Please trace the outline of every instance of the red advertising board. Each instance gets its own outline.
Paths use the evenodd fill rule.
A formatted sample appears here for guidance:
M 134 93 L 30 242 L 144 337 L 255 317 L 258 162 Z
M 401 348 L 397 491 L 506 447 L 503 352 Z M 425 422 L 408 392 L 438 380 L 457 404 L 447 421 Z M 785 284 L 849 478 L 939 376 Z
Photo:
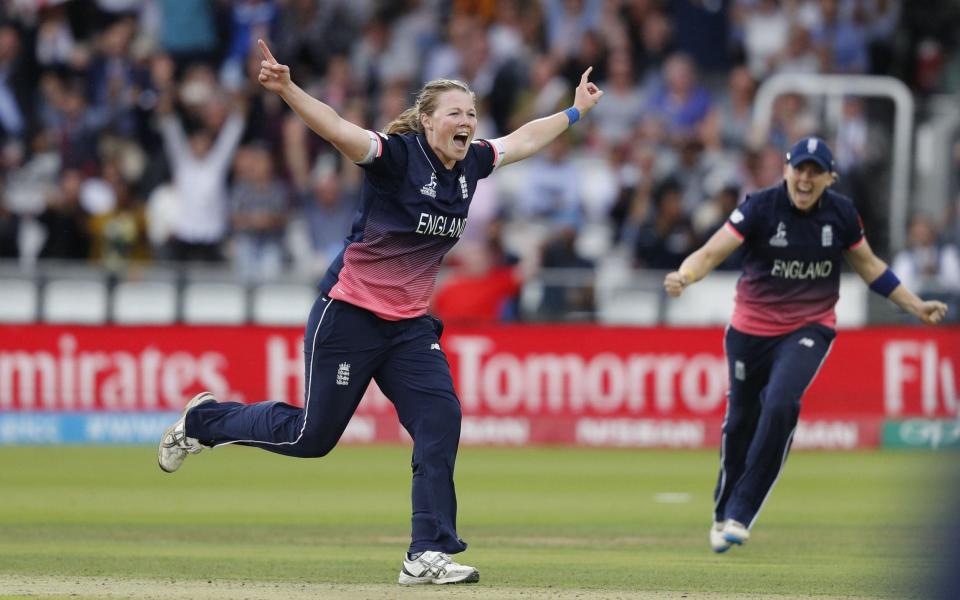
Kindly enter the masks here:
M 464 442 L 511 444 L 550 442 L 602 445 L 692 447 L 717 444 L 724 410 L 726 375 L 721 328 L 687 329 L 605 327 L 591 325 L 449 328 L 440 342 L 449 360 L 464 411 Z M 267 399 L 303 404 L 303 330 L 290 328 L 240 327 L 77 327 L 42 325 L 0 326 L 0 412 L 179 411 L 186 397 L 207 388 L 223 400 L 254 402 Z M 956 373 L 960 363 L 960 327 L 841 330 L 826 363 L 804 399 L 798 445 L 851 447 L 876 444 L 881 419 L 916 416 L 948 418 L 957 416 L 960 403 Z M 391 405 L 374 386 L 368 392 L 347 435 L 359 441 L 389 441 L 403 438 Z

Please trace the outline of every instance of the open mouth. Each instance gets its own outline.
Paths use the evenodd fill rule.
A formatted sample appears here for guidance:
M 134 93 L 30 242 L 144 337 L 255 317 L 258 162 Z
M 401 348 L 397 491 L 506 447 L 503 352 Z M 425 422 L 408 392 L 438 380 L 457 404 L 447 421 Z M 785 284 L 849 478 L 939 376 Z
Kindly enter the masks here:
M 455 134 L 453 139 L 454 145 L 459 149 L 465 149 L 469 141 L 469 133 L 462 132 Z

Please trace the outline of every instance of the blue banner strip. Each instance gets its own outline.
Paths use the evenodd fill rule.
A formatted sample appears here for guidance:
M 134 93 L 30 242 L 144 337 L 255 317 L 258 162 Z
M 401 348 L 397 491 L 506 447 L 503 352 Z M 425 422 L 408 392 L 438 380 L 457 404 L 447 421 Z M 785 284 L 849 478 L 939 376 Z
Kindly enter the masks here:
M 180 416 L 180 412 L 158 412 L 154 413 L 132 412 L 107 412 L 73 413 L 61 412 L 57 413 L 0 413 L 0 445 L 123 445 L 156 444 L 163 430 Z

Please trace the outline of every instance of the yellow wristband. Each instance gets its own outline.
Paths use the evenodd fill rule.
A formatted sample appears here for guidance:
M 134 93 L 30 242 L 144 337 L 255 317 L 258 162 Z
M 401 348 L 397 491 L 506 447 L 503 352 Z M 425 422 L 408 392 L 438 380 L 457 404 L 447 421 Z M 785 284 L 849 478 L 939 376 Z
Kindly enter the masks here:
M 691 270 L 687 269 L 681 269 L 679 272 L 685 279 L 687 283 L 692 283 L 696 281 L 695 274 Z

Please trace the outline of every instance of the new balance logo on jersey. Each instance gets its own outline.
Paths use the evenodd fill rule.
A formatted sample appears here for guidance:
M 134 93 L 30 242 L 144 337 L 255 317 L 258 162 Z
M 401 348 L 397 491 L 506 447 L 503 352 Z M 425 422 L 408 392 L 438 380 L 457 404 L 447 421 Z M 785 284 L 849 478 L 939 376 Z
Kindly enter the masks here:
M 788 261 L 776 259 L 771 272 L 771 276 L 787 279 L 812 279 L 829 277 L 832 272 L 833 263 L 829 260 L 816 262 L 809 262 L 797 260 Z
M 812 348 L 815 344 L 814 340 L 810 338 L 805 337 L 800 340 L 799 339 L 799 344 L 808 348 Z
M 746 380 L 745 363 L 742 361 L 737 360 L 735 363 L 735 371 L 734 375 L 735 379 L 742 381 Z
M 432 343 L 430 347 L 431 350 L 441 350 L 440 344 L 438 343 Z
M 336 380 L 336 384 L 340 386 L 346 386 L 349 384 L 350 370 L 350 363 L 340 363 L 337 371 Z
M 769 245 L 777 247 L 786 247 L 788 244 L 786 234 L 786 226 L 781 220 L 778 224 L 776 233 L 769 241 Z
M 432 198 L 436 198 L 437 179 L 435 173 L 431 173 L 431 177 L 430 182 L 421 187 L 420 192 L 424 195 L 428 196 Z

